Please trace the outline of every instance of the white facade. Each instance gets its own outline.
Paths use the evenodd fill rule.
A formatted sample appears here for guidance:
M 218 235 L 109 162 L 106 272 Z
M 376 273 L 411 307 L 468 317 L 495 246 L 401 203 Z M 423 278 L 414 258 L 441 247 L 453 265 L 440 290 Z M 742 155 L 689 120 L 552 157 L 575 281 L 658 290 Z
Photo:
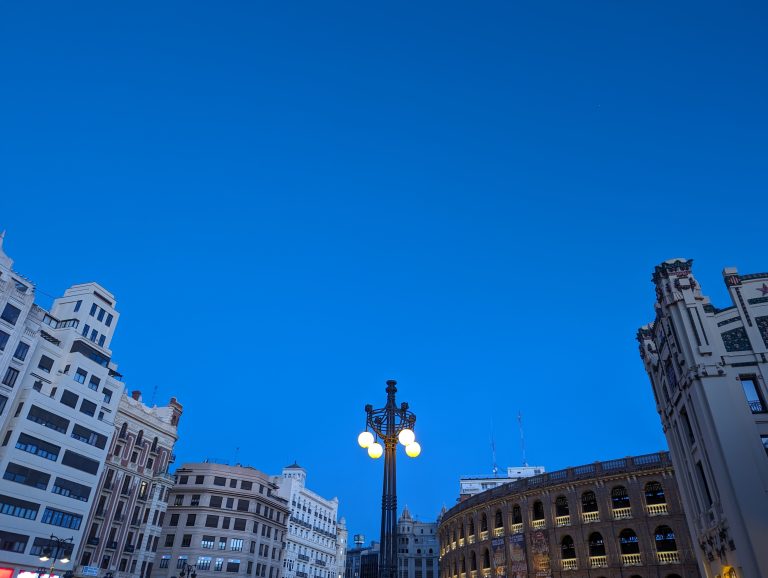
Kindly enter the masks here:
M 768 392 L 768 273 L 741 275 L 734 269 L 724 269 L 723 274 L 733 304 L 723 309 L 715 308 L 701 290 L 691 272 L 691 260 L 676 259 L 658 265 L 652 278 L 656 287 L 656 321 L 639 329 L 640 354 L 651 380 L 658 410 L 668 442 L 685 511 L 702 572 L 707 578 L 724 577 L 750 578 L 768 575 Z
M 342 517 L 337 524 L 336 557 L 337 578 L 342 578 L 344 574 L 346 565 L 346 556 L 348 544 L 348 531 L 346 525 L 346 521 L 344 517 Z
M 545 468 L 541 466 L 521 466 L 519 467 L 508 467 L 506 476 L 464 476 L 459 479 L 460 491 L 459 501 L 468 497 L 504 484 L 513 482 L 523 478 L 534 476 L 545 472 Z
M 118 320 L 114 297 L 95 282 L 73 286 L 54 302 L 49 313 L 34 304 L 34 285 L 12 270 L 12 262 L 3 251 L 0 237 L 0 447 L 0 567 L 12 569 L 15 575 L 21 571 L 34 571 L 43 564 L 39 560 L 52 534 L 62 538 L 72 538 L 75 552 L 82 541 L 88 512 L 96 496 L 96 487 L 107 453 L 118 403 L 124 388 L 111 357 L 110 343 Z M 56 562 L 56 574 L 72 567 L 70 563 Z
M 296 463 L 283 469 L 282 475 L 274 478 L 279 487 L 279 495 L 286 499 L 291 510 L 289 522 L 283 574 L 284 578 L 338 578 L 338 574 L 343 571 L 343 566 L 338 566 L 337 518 L 338 506 L 338 498 L 326 499 L 306 488 L 306 471 Z
M 406 507 L 398 520 L 398 578 L 439 578 L 439 542 L 437 529 L 438 522 L 421 522 L 413 519 L 406 505 Z

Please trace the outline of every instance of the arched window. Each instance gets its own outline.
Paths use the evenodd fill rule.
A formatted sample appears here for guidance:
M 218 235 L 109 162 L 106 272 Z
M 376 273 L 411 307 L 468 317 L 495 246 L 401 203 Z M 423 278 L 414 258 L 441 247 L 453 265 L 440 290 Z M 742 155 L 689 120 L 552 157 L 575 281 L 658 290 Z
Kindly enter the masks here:
M 143 440 L 143 436 L 144 434 L 143 430 L 140 430 L 137 436 L 135 444 L 137 446 L 141 446 Z
M 596 496 L 593 491 L 587 491 L 583 493 L 581 498 L 582 502 L 582 512 L 587 513 L 594 512 L 598 512 L 598 506 Z
M 613 509 L 630 508 L 630 502 L 627 490 L 624 486 L 617 486 L 612 489 L 611 493 L 612 505 Z
M 484 550 L 483 557 L 483 568 L 485 569 L 490 568 L 490 556 L 489 551 L 487 548 Z
M 460 532 L 459 536 L 461 539 L 465 538 L 464 524 L 462 523 L 460 526 Z
M 480 531 L 483 532 L 488 530 L 488 526 L 487 515 L 483 512 L 481 516 L 481 526 Z
M 475 535 L 475 527 L 474 520 L 472 519 L 470 519 L 469 526 L 469 535 L 471 536 Z
M 544 514 L 544 510 L 542 502 L 537 500 L 533 505 L 533 520 L 542 520 L 545 518 Z
M 458 575 L 458 562 L 456 561 L 454 561 L 452 567 L 453 565 L 454 575 Z
M 477 566 L 476 555 L 474 551 L 471 552 L 470 561 L 470 570 L 475 571 L 473 570 L 477 570 Z
M 655 533 L 655 543 L 657 552 L 676 552 L 677 548 L 674 531 L 669 527 L 665 525 L 656 528 Z
M 466 563 L 465 558 L 462 554 L 460 565 L 461 572 L 462 574 L 466 572 Z
M 576 554 L 575 545 L 573 539 L 567 535 L 562 538 L 561 544 L 561 556 L 563 560 L 574 559 L 576 558 Z
M 514 524 L 518 524 L 522 523 L 522 518 L 521 509 L 519 505 L 515 504 L 512 509 L 512 521 Z
M 659 482 L 653 481 L 646 484 L 645 489 L 645 499 L 647 505 L 651 505 L 666 504 L 666 499 L 662 485 Z
M 456 528 L 454 527 L 453 526 L 451 536 L 452 538 L 452 542 L 455 542 L 457 537 Z
M 595 533 L 590 534 L 588 542 L 589 550 L 589 557 L 601 556 L 606 556 L 606 551 L 602 535 L 598 532 L 593 532 Z
M 568 516 L 570 512 L 569 511 L 569 507 L 567 499 L 565 496 L 558 496 L 555 502 L 556 516 L 559 517 L 564 516 Z
M 495 513 L 495 519 L 494 528 L 502 528 L 503 526 L 503 520 L 502 513 L 500 509 L 497 509 Z
M 639 554 L 640 552 L 638 538 L 634 531 L 630 529 L 623 529 L 619 535 L 619 543 L 621 554 L 625 555 L 630 554 Z
M 157 452 L 158 440 L 159 442 L 158 437 L 154 437 L 151 447 L 151 451 L 153 452 Z
M 119 438 L 124 439 L 125 439 L 127 432 L 127 422 L 124 422 L 121 426 L 120 432 L 119 434 Z

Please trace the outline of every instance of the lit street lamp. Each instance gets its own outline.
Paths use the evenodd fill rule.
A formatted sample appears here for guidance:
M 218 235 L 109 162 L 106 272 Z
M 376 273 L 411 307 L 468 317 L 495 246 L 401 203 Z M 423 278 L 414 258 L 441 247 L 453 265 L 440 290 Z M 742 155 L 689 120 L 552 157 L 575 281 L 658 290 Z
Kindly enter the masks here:
M 48 574 L 49 578 L 53 578 L 54 567 L 57 561 L 66 564 L 70 562 L 68 551 L 71 552 L 73 548 L 73 537 L 66 539 L 59 538 L 53 535 L 51 535 L 47 546 L 43 549 L 43 553 L 38 559 L 44 562 L 51 561 L 50 568 Z M 67 549 L 67 543 L 71 546 Z
M 387 403 L 384 408 L 375 409 L 370 405 L 366 405 L 366 429 L 358 437 L 358 445 L 367 450 L 370 457 L 376 459 L 384 455 L 384 469 L 380 550 L 379 578 L 397 578 L 397 527 L 396 523 L 397 509 L 396 486 L 396 450 L 398 442 L 405 446 L 406 455 L 415 458 L 421 453 L 421 446 L 415 440 L 414 428 L 416 417 L 409 409 L 408 403 L 403 402 L 398 409 L 395 401 L 396 381 L 390 379 L 387 383 Z M 384 444 L 378 443 L 377 438 Z

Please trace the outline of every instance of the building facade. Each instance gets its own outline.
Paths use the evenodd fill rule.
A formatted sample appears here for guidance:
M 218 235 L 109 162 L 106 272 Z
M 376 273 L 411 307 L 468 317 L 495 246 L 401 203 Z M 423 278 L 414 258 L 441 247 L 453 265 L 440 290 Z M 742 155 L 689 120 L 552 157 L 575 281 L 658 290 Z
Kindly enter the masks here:
M 541 474 L 545 472 L 545 468 L 541 466 L 522 466 L 520 467 L 508 467 L 506 475 L 498 476 L 500 475 L 486 476 L 479 475 L 473 476 L 462 476 L 459 481 L 459 501 L 487 490 L 528 477 Z
M 273 480 L 279 485 L 279 495 L 288 501 L 291 512 L 288 529 L 284 570 L 284 578 L 336 578 L 339 571 L 337 564 L 337 527 L 338 499 L 325 499 L 306 487 L 306 470 L 296 463 L 284 468 L 281 475 Z
M 178 438 L 177 430 L 183 407 L 173 397 L 165 407 L 149 407 L 143 403 L 140 391 L 133 391 L 130 397 L 124 394 L 120 396 L 107 462 L 98 485 L 98 496 L 88 518 L 86 538 L 79 547 L 77 572 L 84 575 L 112 573 L 116 578 L 147 577 L 151 575 L 160 538 L 162 521 L 167 507 L 167 498 L 175 480 L 167 471 L 173 460 L 173 448 Z
M 96 487 L 106 459 L 118 404 L 124 388 L 109 347 L 118 319 L 114 296 L 96 283 L 75 285 L 54 301 L 49 312 L 34 304 L 35 285 L 12 270 L 12 261 L 3 251 L 0 237 L 0 409 L 0 550 L 0 568 L 8 575 L 27 577 L 41 566 L 50 568 L 51 562 L 42 565 L 39 558 L 51 544 L 48 537 L 72 538 L 58 558 L 70 558 L 82 542 L 88 513 L 97 495 Z M 53 559 L 54 572 L 57 576 L 73 566 Z
M 681 493 L 703 573 L 707 578 L 768 576 L 768 430 L 768 277 L 768 273 L 741 275 L 734 269 L 724 269 L 723 275 L 732 303 L 723 309 L 715 308 L 703 293 L 691 271 L 692 260 L 674 259 L 657 266 L 652 279 L 656 288 L 655 321 L 639 330 L 640 353 L 651 381 L 658 409 L 678 477 Z
M 337 524 L 336 539 L 336 572 L 337 578 L 343 578 L 346 566 L 346 554 L 348 546 L 348 531 L 346 525 L 346 521 L 344 517 L 342 517 Z
M 281 574 L 288 520 L 291 511 L 287 501 L 278 495 L 278 487 L 269 476 L 251 467 L 206 463 L 186 463 L 175 471 L 176 483 L 170 493 L 167 512 L 162 525 L 162 533 L 152 576 L 166 578 L 177 576 L 188 566 L 192 566 L 200 578 L 226 575 L 281 578 Z
M 364 546 L 364 537 L 361 535 L 355 535 L 355 546 L 347 550 L 345 569 L 345 578 L 379 578 L 379 563 L 380 543 L 373 540 L 369 546 Z
M 437 528 L 437 522 L 423 522 L 414 520 L 406 506 L 398 521 L 397 539 L 398 543 L 398 578 L 439 578 L 439 544 Z
M 439 529 L 441 578 L 539 577 L 546 578 L 699 578 L 699 574 L 676 485 L 672 464 L 666 452 L 585 465 L 531 477 L 486 491 L 461 502 L 446 512 L 440 519 Z

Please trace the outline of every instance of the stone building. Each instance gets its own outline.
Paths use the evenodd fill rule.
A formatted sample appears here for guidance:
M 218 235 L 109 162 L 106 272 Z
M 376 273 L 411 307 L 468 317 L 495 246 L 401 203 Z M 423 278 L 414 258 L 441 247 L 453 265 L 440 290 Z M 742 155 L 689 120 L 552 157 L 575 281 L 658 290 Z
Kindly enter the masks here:
M 287 501 L 291 510 L 289 522 L 284 567 L 284 578 L 337 578 L 337 524 L 338 498 L 326 499 L 306 487 L 306 470 L 295 463 L 284 468 L 281 476 L 275 477 L 273 481 L 279 486 L 278 494 Z
M 398 521 L 397 539 L 398 543 L 398 578 L 438 578 L 439 550 L 439 545 L 437 529 L 437 522 L 423 522 L 414 520 L 406 505 Z
M 696 578 L 700 576 L 688 534 L 671 462 L 667 452 L 595 463 L 531 477 L 480 493 L 457 504 L 441 517 L 439 527 L 441 578 L 539 577 L 572 578 Z
M 202 578 L 222 574 L 271 578 L 280 578 L 290 510 L 288 501 L 278 495 L 278 487 L 269 476 L 254 468 L 238 465 L 232 466 L 207 462 L 185 464 L 175 471 L 176 483 L 171 492 L 152 576 L 166 578 L 177 576 L 189 566 Z
M 731 300 L 727 307 L 717 309 L 703 293 L 691 270 L 692 260 L 674 259 L 657 266 L 653 276 L 656 292 L 655 321 L 639 330 L 640 353 L 649 376 L 675 468 L 683 502 L 703 573 L 709 578 L 730 577 L 749 578 L 768 575 L 768 406 L 768 273 L 741 275 L 734 269 L 724 269 L 723 275 Z
M 343 578 L 346 566 L 346 554 L 348 546 L 348 531 L 346 525 L 346 521 L 344 517 L 342 517 L 337 524 L 336 536 L 336 574 L 337 578 Z
M 39 558 L 50 545 L 51 534 L 73 539 L 53 562 L 55 574 L 70 569 L 73 563 L 60 561 L 65 557 L 69 559 L 82 542 L 88 514 L 97 495 L 96 488 L 107 454 L 119 400 L 124 388 L 109 347 L 118 321 L 114 296 L 98 284 L 90 283 L 72 286 L 47 311 L 34 304 L 35 285 L 14 271 L 12 261 L 4 252 L 0 235 L 0 441 L 0 569 L 15 575 L 25 572 L 36 573 L 41 564 Z
M 107 462 L 98 487 L 98 497 L 88 519 L 86 540 L 79 546 L 79 573 L 110 572 L 117 578 L 146 577 L 151 575 L 167 501 L 174 479 L 167 471 L 174 459 L 173 452 L 182 407 L 173 397 L 165 407 L 149 407 L 142 402 L 140 391 L 133 391 L 131 396 L 121 395 L 118 407 Z
M 379 565 L 380 543 L 373 540 L 369 546 L 364 546 L 364 540 L 362 535 L 355 535 L 355 547 L 348 549 L 347 552 L 345 568 L 345 578 L 379 578 Z

